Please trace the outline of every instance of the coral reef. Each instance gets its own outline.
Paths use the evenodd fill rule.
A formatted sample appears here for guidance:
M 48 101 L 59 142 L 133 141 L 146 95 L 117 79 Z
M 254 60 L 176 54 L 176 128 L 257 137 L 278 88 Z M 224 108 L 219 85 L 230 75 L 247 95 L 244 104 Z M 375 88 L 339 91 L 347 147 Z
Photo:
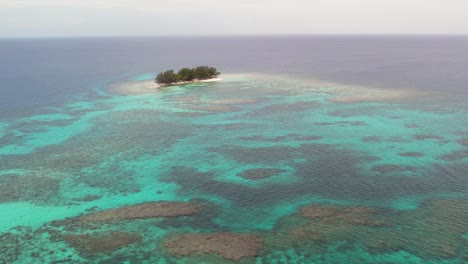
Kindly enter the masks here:
M 414 135 L 413 138 L 417 140 L 443 140 L 444 138 L 440 136 L 431 134 L 416 134 L 418 135 Z
M 60 181 L 56 179 L 44 176 L 26 175 L 7 174 L 5 175 L 0 175 L 0 203 L 7 202 L 23 201 L 30 200 L 34 202 L 41 202 L 50 200 L 53 197 L 59 194 Z
M 263 246 L 263 243 L 259 235 L 253 234 L 218 233 L 200 233 L 198 234 L 183 234 L 167 241 L 165 245 L 169 252 L 172 254 L 185 256 L 195 254 L 218 254 L 222 256 L 226 259 L 237 260 L 248 257 L 256 257 Z
M 466 158 L 468 158 L 468 151 L 462 150 L 460 151 L 454 151 L 450 153 L 438 156 L 437 158 L 441 160 L 449 161 L 453 161 L 462 160 Z
M 260 100 L 259 99 L 241 98 L 231 98 L 229 99 L 220 99 L 211 101 L 210 103 L 215 104 L 223 104 L 228 105 L 232 104 L 236 105 L 243 104 L 254 104 L 260 102 Z
M 239 176 L 246 179 L 254 180 L 258 180 L 268 178 L 282 173 L 286 171 L 282 169 L 268 168 L 260 168 L 258 169 L 250 169 L 238 174 L 238 176 Z
M 88 234 L 81 234 L 77 235 L 73 234 L 69 234 L 63 235 L 63 240 L 70 244 L 71 246 L 75 248 L 81 253 L 85 255 L 108 254 L 130 244 L 140 241 L 141 239 L 139 235 L 133 233 L 113 231 L 109 233 L 105 232 L 94 233 Z
M 360 121 L 338 121 L 334 122 L 319 122 L 313 124 L 315 125 L 320 126 L 324 126 L 341 125 L 360 126 L 362 126 L 366 125 L 366 123 L 361 121 Z
M 413 166 L 405 166 L 393 164 L 382 164 L 384 165 L 379 165 L 372 167 L 372 171 L 378 172 L 381 173 L 394 173 L 409 172 L 413 172 L 417 170 L 417 168 Z
M 458 140 L 458 142 L 460 145 L 468 147 L 468 138 L 465 138 Z
M 192 215 L 198 213 L 202 206 L 193 203 L 175 202 L 149 202 L 142 204 L 129 206 L 96 212 L 75 218 L 75 221 L 94 222 L 103 222 L 116 221 L 140 219 L 163 217 L 172 217 Z
M 414 210 L 399 212 L 367 207 L 353 207 L 329 205 L 311 205 L 301 208 L 298 214 L 285 218 L 276 228 L 276 234 L 266 239 L 268 245 L 284 244 L 286 249 L 292 245 L 304 246 L 311 242 L 326 247 L 338 242 L 355 243 L 365 246 L 370 252 L 379 253 L 389 253 L 403 250 L 425 259 L 444 259 L 457 257 L 466 248 L 466 241 L 462 238 L 468 231 L 468 207 L 464 200 L 432 200 L 424 203 Z
M 420 157 L 424 156 L 424 153 L 418 152 L 405 152 L 401 153 L 398 153 L 398 155 L 405 157 Z

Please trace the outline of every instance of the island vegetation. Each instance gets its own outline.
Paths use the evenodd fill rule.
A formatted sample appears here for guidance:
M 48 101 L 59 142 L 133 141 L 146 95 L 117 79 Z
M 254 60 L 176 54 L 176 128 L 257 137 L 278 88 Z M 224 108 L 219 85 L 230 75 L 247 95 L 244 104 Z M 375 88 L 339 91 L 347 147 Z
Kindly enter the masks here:
M 156 77 L 154 81 L 159 87 L 164 86 L 184 84 L 208 80 L 217 78 L 220 74 L 215 67 L 203 66 L 199 66 L 194 68 L 183 68 L 176 72 L 173 70 L 169 70 L 159 73 Z

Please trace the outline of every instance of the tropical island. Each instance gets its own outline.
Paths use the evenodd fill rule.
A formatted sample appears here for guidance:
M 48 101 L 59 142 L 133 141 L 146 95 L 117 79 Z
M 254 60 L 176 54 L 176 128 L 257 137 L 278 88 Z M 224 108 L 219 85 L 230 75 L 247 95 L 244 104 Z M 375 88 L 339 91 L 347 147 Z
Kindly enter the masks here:
M 218 77 L 220 74 L 215 67 L 203 66 L 199 66 L 191 69 L 189 68 L 184 68 L 180 69 L 177 73 L 173 70 L 169 70 L 159 73 L 154 80 L 157 87 L 163 87 L 175 85 L 181 85 L 200 82 L 209 82 L 222 80 Z

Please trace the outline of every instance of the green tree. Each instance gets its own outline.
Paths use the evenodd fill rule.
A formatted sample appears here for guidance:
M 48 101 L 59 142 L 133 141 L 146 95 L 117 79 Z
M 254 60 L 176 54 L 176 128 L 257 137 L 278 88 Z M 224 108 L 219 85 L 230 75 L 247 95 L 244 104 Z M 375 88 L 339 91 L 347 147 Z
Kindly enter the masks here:
M 191 69 L 187 68 L 183 68 L 178 71 L 178 75 L 179 75 L 181 80 L 184 81 L 190 81 L 194 79 L 193 76 L 193 71 Z
M 177 82 L 177 77 L 173 70 L 167 70 L 167 71 L 159 73 L 157 76 L 155 80 L 157 83 L 168 84 L 172 83 Z
M 164 72 L 159 73 L 155 79 L 155 83 L 165 84 L 169 84 L 178 82 L 183 81 L 192 81 L 196 79 L 204 80 L 216 77 L 220 74 L 215 67 L 199 66 L 191 69 L 187 68 L 182 68 L 176 73 L 172 70 L 168 70 Z
M 216 68 L 212 67 L 204 66 L 199 66 L 191 70 L 194 72 L 194 75 L 196 78 L 201 80 L 208 79 L 215 77 L 219 75 L 219 72 L 217 72 Z

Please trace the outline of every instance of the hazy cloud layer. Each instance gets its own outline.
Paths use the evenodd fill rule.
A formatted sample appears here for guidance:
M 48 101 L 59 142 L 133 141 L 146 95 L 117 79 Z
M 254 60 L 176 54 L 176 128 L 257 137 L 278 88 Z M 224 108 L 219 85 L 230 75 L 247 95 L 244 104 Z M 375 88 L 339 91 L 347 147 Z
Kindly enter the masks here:
M 281 0 L 173 0 L 168 1 L 154 0 L 116 0 L 112 1 L 94 0 L 66 1 L 60 0 L 24 0 L 8 1 L 0 0 L 0 37 L 33 36 L 131 35 L 218 35 L 241 34 L 364 34 L 368 33 L 375 34 L 468 34 L 468 1 L 462 0 Z

